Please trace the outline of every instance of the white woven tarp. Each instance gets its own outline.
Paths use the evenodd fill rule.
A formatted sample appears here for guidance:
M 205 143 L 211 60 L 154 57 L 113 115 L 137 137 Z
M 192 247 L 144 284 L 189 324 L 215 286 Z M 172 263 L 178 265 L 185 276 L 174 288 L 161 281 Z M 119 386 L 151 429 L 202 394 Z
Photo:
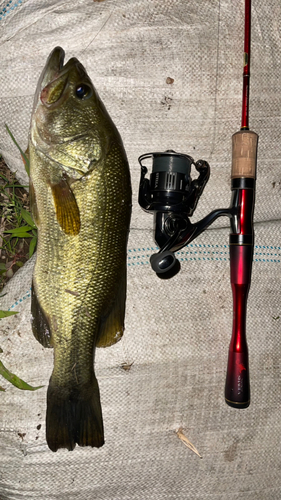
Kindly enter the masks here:
M 76 447 L 72 453 L 62 449 L 53 454 L 48 448 L 45 439 L 46 390 L 52 369 L 53 352 L 42 347 L 33 337 L 30 326 L 30 285 L 34 259 L 28 262 L 8 284 L 0 301 L 0 308 L 20 311 L 11 319 L 0 320 L 1 359 L 5 366 L 32 385 L 44 385 L 43 389 L 33 392 L 20 391 L 1 379 L 6 392 L 0 394 L 0 499 L 94 500 L 166 500 L 170 499 L 211 500 L 277 500 L 281 498 L 280 410 L 281 404 L 280 359 L 281 204 L 280 93 L 281 8 L 279 0 L 252 0 L 252 38 L 250 126 L 259 136 L 255 221 L 256 241 L 247 320 L 252 400 L 249 409 L 237 411 L 224 403 L 225 372 L 232 325 L 232 302 L 229 274 L 228 240 L 229 219 L 221 219 L 179 254 L 182 270 L 173 280 L 159 280 L 150 268 L 149 257 L 155 250 L 152 227 L 152 217 L 142 212 L 137 202 L 139 175 L 138 156 L 146 152 L 173 149 L 208 161 L 211 166 L 211 177 L 193 218 L 197 220 L 215 208 L 229 206 L 230 197 L 231 137 L 240 127 L 243 56 L 244 1 L 220 0 L 80 0 L 76 2 L 49 0 L 0 0 L 0 152 L 23 184 L 28 182 L 19 154 L 3 127 L 6 122 L 24 150 L 26 145 L 33 98 L 38 78 L 50 51 L 59 44 L 66 50 L 66 59 L 76 56 L 86 68 L 122 136 L 131 168 L 133 191 L 133 214 L 128 250 L 128 292 L 125 334 L 121 342 L 110 348 L 97 350 L 96 371 L 101 393 L 106 443 L 100 450 Z M 202 456 L 202 460 L 181 442 L 176 433 L 180 427 Z M 175 81 L 166 84 L 168 76 Z M 133 366 L 125 371 L 124 364 Z

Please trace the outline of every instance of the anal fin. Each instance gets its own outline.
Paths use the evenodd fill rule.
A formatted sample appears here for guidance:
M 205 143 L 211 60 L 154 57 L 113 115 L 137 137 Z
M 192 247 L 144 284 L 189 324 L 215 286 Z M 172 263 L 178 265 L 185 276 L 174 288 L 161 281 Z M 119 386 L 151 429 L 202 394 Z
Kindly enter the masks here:
M 98 340 L 97 347 L 107 347 L 112 345 L 119 341 L 122 337 L 124 330 L 125 305 L 126 301 L 126 268 L 125 266 L 122 278 L 120 281 L 119 288 L 117 292 L 115 300 L 110 311 L 101 321 Z
M 31 301 L 32 329 L 34 337 L 45 347 L 52 347 L 52 339 L 50 327 L 47 319 L 41 307 L 37 298 L 33 282 L 32 284 Z

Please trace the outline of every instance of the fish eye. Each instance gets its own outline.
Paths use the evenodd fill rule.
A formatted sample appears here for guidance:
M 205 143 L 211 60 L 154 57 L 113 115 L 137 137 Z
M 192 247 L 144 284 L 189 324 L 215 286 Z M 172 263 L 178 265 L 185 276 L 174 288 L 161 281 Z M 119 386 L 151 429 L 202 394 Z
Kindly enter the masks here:
M 76 88 L 75 93 L 76 97 L 81 100 L 91 97 L 92 93 L 92 91 L 91 87 L 86 84 L 79 84 Z

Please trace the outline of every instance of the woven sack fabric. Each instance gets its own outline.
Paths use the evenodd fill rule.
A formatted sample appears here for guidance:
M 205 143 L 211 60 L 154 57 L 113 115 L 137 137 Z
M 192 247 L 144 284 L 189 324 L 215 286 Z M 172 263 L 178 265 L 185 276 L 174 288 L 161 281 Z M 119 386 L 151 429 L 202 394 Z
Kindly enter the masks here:
M 32 385 L 45 387 L 35 392 L 20 391 L 1 378 L 1 385 L 7 390 L 0 393 L 0 499 L 89 500 L 194 500 L 279 500 L 281 496 L 280 415 L 280 342 L 281 214 L 280 91 L 281 8 L 278 0 L 252 0 L 252 38 L 250 126 L 259 136 L 255 230 L 256 235 L 252 280 L 247 316 L 247 334 L 250 356 L 251 406 L 238 412 L 224 403 L 224 388 L 227 357 L 232 325 L 232 299 L 229 275 L 228 218 L 222 218 L 180 253 L 181 272 L 171 280 L 159 280 L 149 266 L 149 256 L 157 250 L 153 238 L 153 218 L 141 210 L 137 201 L 140 170 L 137 159 L 142 153 L 171 149 L 207 160 L 211 167 L 211 176 L 193 217 L 197 220 L 216 208 L 228 206 L 230 201 L 231 135 L 240 129 L 243 57 L 244 1 L 176 0 L 79 0 L 75 2 L 61 0 L 0 0 L 0 33 L 1 55 L 0 88 L 0 153 L 22 183 L 27 184 L 28 180 L 19 154 L 5 130 L 6 122 L 22 147 L 26 148 L 34 91 L 49 52 L 57 45 L 64 47 L 67 59 L 75 55 L 85 66 L 122 137 L 130 164 L 133 192 L 133 210 L 128 249 L 128 283 L 126 329 L 122 340 L 114 346 L 96 351 L 95 368 L 100 387 L 106 443 L 100 450 L 76 447 L 72 453 L 62 449 L 53 454 L 47 447 L 45 436 L 46 391 L 53 364 L 53 352 L 42 347 L 33 337 L 30 325 L 30 286 L 35 257 L 16 273 L 0 296 L 0 309 L 18 311 L 18 315 L 0 320 L 1 360 L 5 366 Z M 198 450 L 202 459 L 185 446 L 176 433 L 179 427 Z

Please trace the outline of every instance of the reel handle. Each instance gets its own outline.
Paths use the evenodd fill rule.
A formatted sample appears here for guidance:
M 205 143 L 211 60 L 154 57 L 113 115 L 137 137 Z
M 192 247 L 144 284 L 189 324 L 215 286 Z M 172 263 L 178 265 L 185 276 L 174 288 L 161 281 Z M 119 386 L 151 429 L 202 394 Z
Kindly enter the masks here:
M 165 279 L 173 277 L 180 270 L 180 264 L 178 260 L 175 256 L 172 250 L 181 234 L 190 224 L 188 218 L 171 213 L 164 217 L 160 214 L 161 224 L 165 231 L 166 239 L 165 243 L 160 249 L 158 253 L 151 255 L 150 259 L 150 263 L 153 270 L 158 276 Z M 157 225 L 157 215 L 156 217 L 156 227 Z
M 165 275 L 163 274 L 169 273 L 173 270 L 175 265 L 177 265 L 178 261 L 175 256 L 173 252 L 166 250 L 165 252 L 152 254 L 150 258 L 150 263 L 153 270 L 156 274 Z

